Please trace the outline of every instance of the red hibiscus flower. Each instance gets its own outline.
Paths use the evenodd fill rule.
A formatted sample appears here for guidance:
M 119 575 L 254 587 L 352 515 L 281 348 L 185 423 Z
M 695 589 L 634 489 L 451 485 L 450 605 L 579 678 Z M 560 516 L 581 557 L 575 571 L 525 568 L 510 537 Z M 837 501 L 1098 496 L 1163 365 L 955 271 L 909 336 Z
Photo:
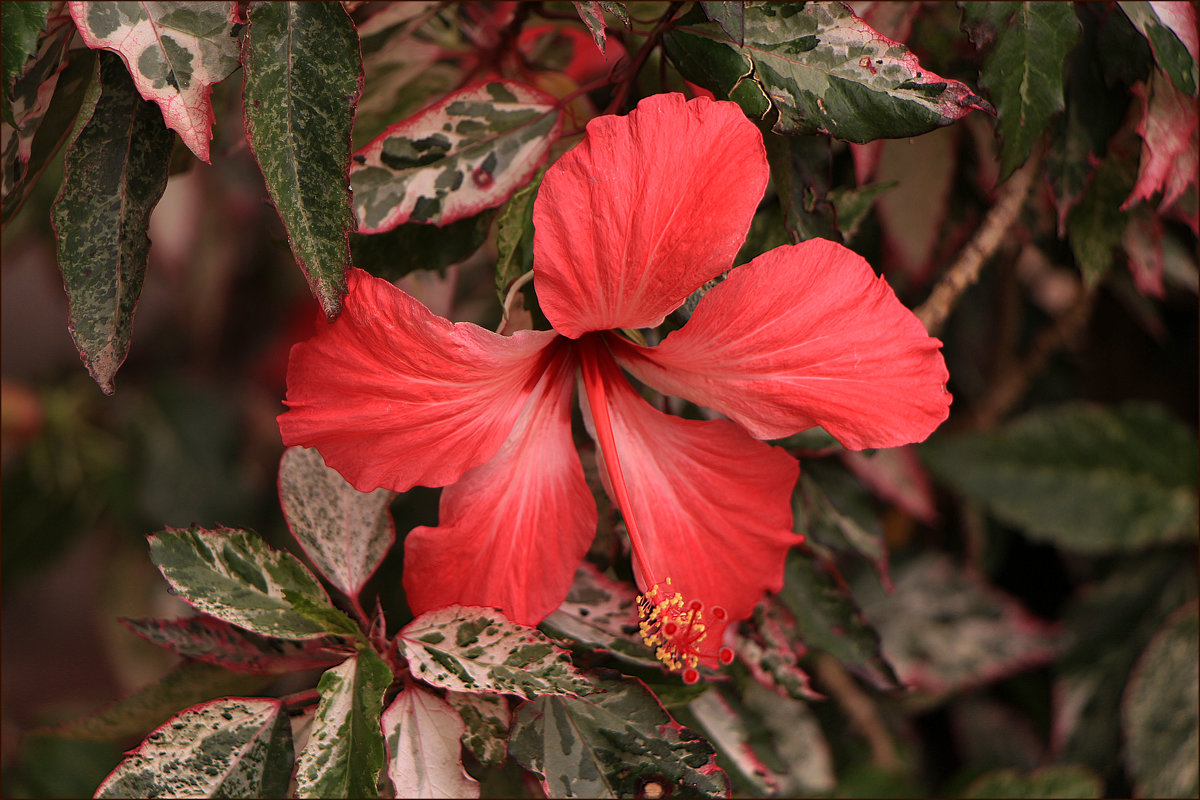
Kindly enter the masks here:
M 291 351 L 286 412 L 278 418 L 284 444 L 312 446 L 360 491 L 443 485 L 439 526 L 417 528 L 407 536 L 404 585 L 414 614 L 453 603 L 499 607 L 514 621 L 534 625 L 561 604 L 595 531 L 597 515 L 571 435 L 571 399 L 578 375 L 585 424 L 597 443 L 603 483 L 622 513 L 629 536 L 646 637 L 666 664 L 694 682 L 698 663 L 727 663 L 733 654 L 721 642 L 727 623 L 747 617 L 765 592 L 780 589 L 786 551 L 800 539 L 792 530 L 791 496 L 800 467 L 786 451 L 763 442 L 819 425 L 849 448 L 887 447 L 922 440 L 948 416 L 947 375 L 939 345 L 862 258 L 840 245 L 819 239 L 777 248 L 732 271 L 702 298 L 688 322 L 656 346 L 642 346 L 616 331 L 656 327 L 694 291 L 729 270 L 765 189 L 769 173 L 761 135 L 735 104 L 671 94 L 646 98 L 631 114 L 592 119 L 583 141 L 547 171 L 535 204 L 534 275 L 540 305 L 554 329 L 501 336 L 469 323 L 450 323 L 385 281 L 352 269 L 340 319 Z M 717 411 L 728 419 L 692 420 L 664 414 L 647 403 L 621 370 L 650 387 Z

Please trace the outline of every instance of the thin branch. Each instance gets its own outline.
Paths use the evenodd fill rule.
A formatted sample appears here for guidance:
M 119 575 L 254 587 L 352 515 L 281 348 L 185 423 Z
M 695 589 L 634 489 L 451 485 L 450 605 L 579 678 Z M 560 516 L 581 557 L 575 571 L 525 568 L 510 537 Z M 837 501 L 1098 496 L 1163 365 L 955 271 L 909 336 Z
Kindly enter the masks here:
M 1023 165 L 1001 187 L 997 201 L 974 236 L 966 245 L 955 262 L 936 285 L 928 298 L 915 312 L 930 334 L 936 335 L 966 289 L 977 281 L 984 264 L 999 246 L 1008 231 L 1016 221 L 1042 162 L 1042 151 L 1039 147 Z
M 853 725 L 867 742 L 870 748 L 873 762 L 878 766 L 890 772 L 899 772 L 903 766 L 897 751 L 896 746 L 876 705 L 869 695 L 860 688 L 853 678 L 836 659 L 825 653 L 818 653 L 815 662 L 815 671 L 821 685 L 846 713 Z

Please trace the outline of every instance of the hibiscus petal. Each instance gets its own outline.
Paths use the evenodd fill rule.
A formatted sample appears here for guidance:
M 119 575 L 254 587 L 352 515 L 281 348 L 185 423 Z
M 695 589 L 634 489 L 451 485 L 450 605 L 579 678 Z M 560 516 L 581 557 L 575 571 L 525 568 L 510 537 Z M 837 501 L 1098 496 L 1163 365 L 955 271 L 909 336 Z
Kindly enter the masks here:
M 765 592 L 782 588 L 785 551 L 802 540 L 792 530 L 791 495 L 799 474 L 799 463 L 782 449 L 754 440 L 728 420 L 704 421 L 682 419 L 657 411 L 637 394 L 601 344 L 584 354 L 585 417 L 600 446 L 601 471 L 625 518 L 634 547 L 635 574 L 644 593 L 667 584 L 687 602 L 701 600 L 707 614 L 720 605 L 731 620 L 746 618 Z M 610 443 L 595 424 L 606 417 L 611 427 Z M 721 643 L 714 637 L 702 645 L 715 652 Z M 603 402 L 608 414 L 597 414 Z M 612 491 L 622 482 L 625 492 Z
M 944 387 L 948 377 L 938 340 L 929 336 L 917 318 L 900 303 L 887 283 L 859 255 L 833 242 L 817 239 L 774 249 L 739 268 L 702 298 L 689 322 L 656 347 L 642 347 L 614 337 L 614 355 L 637 378 L 659 390 L 716 410 L 741 424 L 757 439 L 781 438 L 818 424 L 849 449 L 880 448 L 922 441 L 948 416 L 951 397 Z
M 583 141 L 548 169 L 534 205 L 534 268 L 539 304 L 556 331 L 574 339 L 588 331 L 655 326 L 703 283 L 728 269 L 744 239 L 756 208 L 763 195 L 769 173 L 761 135 L 736 104 L 700 98 L 687 101 L 678 93 L 647 97 L 627 116 L 601 116 L 590 121 Z
M 355 268 L 348 272 L 348 290 L 339 319 L 331 325 L 322 324 L 316 336 L 292 348 L 288 369 L 287 411 L 277 418 L 284 444 L 316 447 L 326 462 L 362 492 L 382 487 L 403 492 L 415 485 L 440 486 L 455 482 L 465 471 L 490 459 L 508 435 L 549 358 L 549 347 L 558 337 L 552 332 L 523 331 L 506 338 L 469 323 L 454 324 L 431 313 L 425 306 L 389 283 Z
M 467 472 L 458 482 L 444 489 L 441 499 L 439 527 L 417 527 L 407 537 L 403 584 L 414 615 L 451 604 L 499 607 L 514 622 L 534 626 L 563 602 L 596 530 L 597 514 L 571 435 L 570 402 L 575 366 L 573 351 L 560 347 L 506 440 L 493 459 Z

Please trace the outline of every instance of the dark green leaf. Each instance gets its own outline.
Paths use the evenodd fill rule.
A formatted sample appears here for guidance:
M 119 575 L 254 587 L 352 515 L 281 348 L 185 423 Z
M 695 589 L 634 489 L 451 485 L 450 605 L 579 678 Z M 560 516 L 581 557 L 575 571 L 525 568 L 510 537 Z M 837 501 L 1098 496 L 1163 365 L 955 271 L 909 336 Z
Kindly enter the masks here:
M 561 133 L 563 114 L 557 100 L 539 90 L 514 81 L 495 81 L 459 90 L 413 116 L 394 125 L 355 154 L 351 175 L 355 208 L 361 232 L 382 233 L 409 221 L 442 226 L 499 205 L 526 183 L 548 156 L 551 146 Z
M 708 19 L 718 24 L 730 39 L 740 47 L 745 45 L 745 36 L 744 3 L 720 0 L 703 2 L 699 3 Z
M 829 198 L 835 209 L 838 228 L 846 242 L 852 241 L 860 226 L 881 194 L 898 186 L 897 181 L 883 181 L 852 188 L 841 187 L 830 191 Z
M 841 139 L 859 143 L 881 138 L 914 136 L 955 121 L 973 109 L 991 110 L 987 103 L 960 82 L 943 78 L 923 68 L 906 47 L 878 35 L 842 3 L 746 3 L 743 13 L 745 44 L 741 46 L 716 24 L 705 22 L 698 10 L 685 18 L 664 39 L 668 54 L 685 77 L 739 103 L 750 117 L 760 119 L 773 108 L 772 131 L 784 134 L 827 133 Z
M 1195 98 L 1199 86 L 1197 56 L 1190 52 L 1184 42 L 1188 39 L 1195 43 L 1197 22 L 1195 7 L 1189 4 L 1165 4 L 1125 0 L 1117 3 L 1133 23 L 1149 42 L 1159 67 L 1168 75 L 1178 90 Z
M 963 796 L 970 798 L 1099 798 L 1103 796 L 1103 783 L 1099 777 L 1084 767 L 1073 765 L 1051 765 L 1026 775 L 1011 769 L 998 770 L 986 773 L 972 782 Z
M 320 699 L 308 741 L 297 759 L 297 797 L 377 797 L 376 781 L 384 764 L 384 740 L 380 722 L 384 694 L 392 682 L 393 676 L 387 664 L 370 649 L 362 649 L 358 655 L 325 672 L 318 685 Z
M 994 40 L 995 44 L 981 70 L 981 86 L 989 91 L 998 113 L 998 131 L 1002 139 L 1001 179 L 1005 178 L 1028 158 L 1034 144 L 1046 129 L 1051 118 L 1064 108 L 1063 87 L 1068 57 L 1079 35 L 1079 24 L 1072 4 L 1049 2 L 989 2 L 964 4 L 965 23 L 977 45 Z
M 350 243 L 354 264 L 379 277 L 394 281 L 416 270 L 442 270 L 469 257 L 484 244 L 496 213 L 489 210 L 457 221 L 440 228 L 420 223 L 404 224 L 383 233 L 363 234 L 351 233 Z
M 586 560 L 580 564 L 569 592 L 562 605 L 545 619 L 541 624 L 555 636 L 610 652 L 622 660 L 630 663 L 659 668 L 661 664 L 639 635 L 639 621 L 635 588 L 631 585 L 610 579 Z
M 153 732 L 105 779 L 97 790 L 95 797 L 283 797 L 287 792 L 294 756 L 289 718 L 282 700 L 261 698 L 226 698 L 194 706 L 177 714 Z
M 578 695 L 590 691 L 589 683 L 570 664 L 568 654 L 538 630 L 510 622 L 497 612 L 473 607 L 450 606 L 421 615 L 402 630 L 398 640 L 401 653 L 408 661 L 412 675 L 427 683 L 454 691 L 514 694 L 528 698 L 544 694 Z
M 1195 797 L 1200 791 L 1200 660 L 1200 615 L 1194 602 L 1172 615 L 1156 635 L 1139 661 L 1125 694 L 1122 709 L 1122 727 L 1127 741 L 1126 762 L 1134 784 L 1135 795 L 1142 797 Z
M 229 695 L 248 694 L 258 691 L 274 678 L 270 675 L 241 673 L 203 662 L 186 660 L 160 680 L 145 687 L 95 714 L 41 732 L 61 739 L 100 741 L 119 741 L 143 734 L 182 707 Z
M 264 176 L 266 186 L 284 224 L 294 256 L 330 321 L 338 316 L 346 286 L 344 273 L 350 262 L 348 233 L 356 228 L 348 182 L 354 111 L 364 83 L 355 27 L 338 2 L 265 2 L 252 4 L 243 55 L 244 71 L 243 99 L 247 137 Z
M 727 777 L 715 764 L 713 747 L 692 731 L 677 724 L 640 681 L 610 673 L 593 681 L 597 691 L 585 698 L 542 697 L 519 708 L 510 740 L 510 754 L 517 762 L 541 777 L 543 788 L 549 797 L 630 797 L 648 794 L 647 784 L 654 782 L 669 796 L 716 797 L 728 795 Z
M 495 282 L 499 302 L 504 305 L 510 285 L 533 267 L 533 229 L 532 216 L 534 202 L 545 170 L 541 169 L 528 184 L 517 191 L 500 210 L 497 217 L 497 253 Z
M 14 79 L 22 72 L 27 60 L 37 52 L 37 41 L 45 27 L 48 14 L 53 2 L 27 2 L 25 3 L 8 3 L 0 5 L 0 60 L 2 67 L 4 84 L 3 89 L 6 97 L 10 97 L 9 92 Z
M 1131 405 L 1118 409 L 1075 404 L 1029 414 L 995 433 L 933 439 L 920 448 L 923 456 L 945 482 L 980 502 L 1001 520 L 1024 529 L 1030 536 L 1079 551 L 1095 553 L 1138 549 L 1148 545 L 1197 539 L 1196 440 L 1183 425 L 1155 406 Z
M 799 490 L 793 497 L 795 529 L 806 536 L 811 545 L 824 549 L 832 559 L 832 551 L 838 553 L 854 553 L 868 560 L 883 577 L 887 574 L 887 553 L 882 530 L 876 519 L 872 519 L 869 495 L 859 482 L 843 471 L 825 468 L 815 463 L 801 475 L 798 485 Z
M 1091 285 L 1097 284 L 1111 268 L 1114 260 L 1114 250 L 1121 242 L 1125 227 L 1131 215 L 1119 207 L 1134 188 L 1134 159 L 1115 149 L 1104 160 L 1096 170 L 1087 189 L 1067 218 L 1067 230 L 1072 250 L 1085 281 Z
M 285 552 L 272 549 L 251 532 L 224 528 L 213 531 L 193 527 L 189 529 L 168 529 L 150 537 L 152 558 L 175 592 L 201 611 L 259 634 L 276 638 L 301 639 L 325 635 L 329 629 L 295 608 L 294 597 L 305 597 L 318 606 L 332 607 L 320 583 L 296 558 Z
M 57 255 L 70 305 L 69 324 L 72 336 L 92 377 L 107 395 L 114 391 L 113 377 L 128 353 L 133 316 L 146 268 L 150 241 L 146 233 L 151 213 L 165 190 L 174 135 L 163 126 L 159 109 L 139 96 L 119 56 L 101 52 L 96 79 L 82 101 L 74 139 L 67 152 L 62 190 L 51 212 L 57 243 Z
M 3 61 L 3 87 L 0 93 L 0 107 L 5 128 L 5 160 L 7 164 L 9 146 L 31 138 L 50 98 L 57 75 L 62 66 L 68 41 L 74 33 L 74 26 L 68 13 L 60 6 L 58 13 L 48 17 L 52 2 L 29 2 L 1 5 L 2 25 L 0 30 L 3 46 L 0 57 Z M 27 141 L 23 147 L 25 160 L 29 159 Z M 4 190 L 8 191 L 8 175 L 6 170 Z
M 622 25 L 628 28 L 630 23 L 629 16 L 624 3 L 617 0 L 600 0 L 599 4 L 603 9 L 618 19 Z
M 837 582 L 809 556 L 793 549 L 788 558 L 784 586 L 777 598 L 793 615 L 802 641 L 809 647 L 827 652 L 856 674 L 880 689 L 895 689 L 899 685 L 891 666 L 883 659 L 878 633 L 866 624 L 855 602 Z
M 831 140 L 824 137 L 788 137 L 767 134 L 764 138 L 772 180 L 779 198 L 784 220 L 791 241 L 795 243 L 818 237 L 841 243 L 842 239 L 834 209 L 829 197 L 832 180 L 831 170 L 832 164 Z

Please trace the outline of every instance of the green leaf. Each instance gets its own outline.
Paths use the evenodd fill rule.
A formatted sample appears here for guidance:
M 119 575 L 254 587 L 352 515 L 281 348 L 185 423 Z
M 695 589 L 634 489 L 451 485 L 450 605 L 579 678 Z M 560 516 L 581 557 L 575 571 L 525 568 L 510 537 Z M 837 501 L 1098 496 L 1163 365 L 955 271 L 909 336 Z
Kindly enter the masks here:
M 1197 539 L 1197 485 L 1196 440 L 1186 427 L 1155 406 L 1133 404 L 1116 409 L 1084 404 L 1070 404 L 1029 414 L 994 433 L 935 438 L 921 447 L 921 454 L 944 482 L 985 505 L 998 519 L 1027 531 L 1029 536 L 1086 554 L 1134 550 L 1155 544 Z
M 587 27 L 601 53 L 605 53 L 606 33 L 606 26 L 603 14 L 604 8 L 600 2 L 593 0 L 589 2 L 572 2 L 578 14 Z
M 208 663 L 185 660 L 162 678 L 93 715 L 81 718 L 53 728 L 38 731 L 62 739 L 97 741 L 119 741 L 143 734 L 180 708 L 224 696 L 257 692 L 273 679 L 272 675 L 239 673 Z
M 223 528 L 213 531 L 193 527 L 188 529 L 167 529 L 150 537 L 152 559 L 175 592 L 202 612 L 265 636 L 290 639 L 311 638 L 326 635 L 328 629 L 297 610 L 286 594 L 304 597 L 319 606 L 332 607 L 320 583 L 296 558 L 285 552 L 272 549 L 252 532 Z
M 419 684 L 409 683 L 398 695 L 382 716 L 382 723 L 388 754 L 388 774 L 397 797 L 479 797 L 479 784 L 467 774 L 462 764 L 462 739 L 465 733 L 464 721 L 448 702 Z
M 281 506 L 290 530 L 314 565 L 347 596 L 356 600 L 363 586 L 378 567 L 395 541 L 395 528 L 389 506 L 396 493 L 383 489 L 367 493 L 356 491 L 339 473 L 327 466 L 316 449 L 292 447 L 286 450 L 280 463 L 278 485 Z
M 352 233 L 350 237 L 351 252 L 355 265 L 379 277 L 394 281 L 416 270 L 441 270 L 467 259 L 485 243 L 496 211 L 485 211 L 439 228 L 419 223 L 403 224 L 387 232 L 368 234 Z
M 1194 7 L 1189 4 L 1179 5 L 1122 0 L 1117 4 L 1150 43 L 1155 59 L 1162 71 L 1166 73 L 1180 92 L 1195 97 L 1200 87 L 1196 54 L 1189 52 L 1186 42 L 1189 38 L 1195 43 L 1197 21 Z
M 533 267 L 533 227 L 532 216 L 534 203 L 545 171 L 544 167 L 538 171 L 528 184 L 516 191 L 500 210 L 497 216 L 497 250 L 495 284 L 499 301 L 504 305 L 510 285 Z
M 777 598 L 794 617 L 800 640 L 810 647 L 827 652 L 856 674 L 878 688 L 886 690 L 898 688 L 899 684 L 891 667 L 883 658 L 878 634 L 863 621 L 861 612 L 846 590 L 836 582 L 827 570 L 819 566 L 813 558 L 794 549 L 789 555 L 785 571 L 785 584 Z
M 360 232 L 380 233 L 410 221 L 442 226 L 503 203 L 532 177 L 561 133 L 563 115 L 555 99 L 537 89 L 512 81 L 495 81 L 457 91 L 415 115 L 392 126 L 356 154 L 350 175 Z
M 745 21 L 744 17 L 745 5 L 741 2 L 719 1 L 721 2 L 701 2 L 700 5 L 708 19 L 718 24 L 732 42 L 736 43 L 739 47 L 743 47 L 745 43 Z
M 394 679 L 388 665 L 370 649 L 362 649 L 358 655 L 325 672 L 318 684 L 320 699 L 308 741 L 297 759 L 297 797 L 377 797 L 377 777 L 384 766 L 384 740 L 380 723 L 384 694 Z
M 72 131 L 74 122 L 86 92 L 94 83 L 95 63 L 94 51 L 75 52 L 57 78 L 53 94 L 29 141 L 28 159 L 23 160 L 21 134 L 14 131 L 12 140 L 4 146 L 0 167 L 3 171 L 3 191 L 0 203 L 0 227 L 6 227 L 22 207 L 31 190 Z M 8 123 L 0 123 L 1 127 L 7 132 Z
M 435 686 L 455 691 L 513 694 L 529 698 L 545 694 L 581 695 L 591 690 L 590 684 L 569 664 L 569 655 L 539 631 L 510 622 L 498 612 L 474 607 L 451 606 L 421 615 L 399 632 L 398 645 L 414 676 Z
M 918 691 L 938 697 L 977 686 L 1050 661 L 1058 652 L 1057 630 L 1030 615 L 1016 600 L 991 587 L 980 574 L 936 553 L 926 553 L 897 567 L 894 592 L 888 594 L 875 585 L 863 586 L 861 594 L 864 615 L 880 634 L 883 652 L 905 684 Z
M 698 8 L 663 38 L 670 58 L 687 78 L 739 103 L 751 118 L 763 119 L 769 109 L 778 113 L 768 120 L 774 133 L 797 134 L 826 133 L 843 140 L 861 143 L 881 138 L 914 136 L 955 121 L 973 109 L 991 110 L 987 103 L 959 81 L 944 79 L 924 68 L 907 48 L 879 35 L 842 3 L 746 3 L 743 13 L 745 43 L 742 47 L 719 26 L 705 21 Z
M 151 733 L 100 785 L 95 797 L 281 797 L 286 795 L 293 762 L 293 747 L 289 719 L 282 700 L 261 698 L 225 698 L 185 709 Z
M 447 691 L 444 698 L 459 715 L 464 725 L 461 736 L 462 742 L 483 765 L 499 765 L 507 756 L 507 743 L 512 717 L 506 696 L 500 695 Z
M 1125 694 L 1122 706 L 1122 726 L 1127 742 L 1126 763 L 1134 784 L 1134 795 L 1142 797 L 1193 797 L 1200 793 L 1200 712 L 1200 612 L 1193 602 L 1171 616 L 1156 635 L 1138 662 Z
M 1099 798 L 1104 796 L 1103 783 L 1099 777 L 1084 767 L 1069 764 L 1046 766 L 1028 775 L 1009 769 L 991 771 L 974 780 L 962 796 L 970 798 Z
M 351 196 L 347 186 L 354 112 L 364 82 L 355 27 L 340 4 L 332 2 L 264 2 L 252 4 L 243 55 L 244 69 L 243 97 L 247 138 L 262 171 L 267 189 L 285 227 L 294 256 L 330 322 L 341 312 L 341 297 L 346 290 L 345 271 L 350 263 L 348 235 L 355 227 Z
M 657 668 L 663 666 L 639 635 L 639 618 L 636 599 L 638 595 L 632 585 L 608 578 L 591 563 L 585 561 L 580 564 L 569 592 L 562 605 L 548 616 L 542 624 L 552 635 L 594 648 L 604 649 L 627 663 Z
M 135 633 L 150 642 L 183 656 L 218 665 L 234 671 L 264 674 L 291 672 L 329 666 L 345 659 L 347 652 L 331 648 L 336 642 L 317 640 L 292 641 L 262 637 L 206 615 L 172 620 L 145 619 L 139 620 L 122 618 L 120 622 Z
M 841 243 L 842 237 L 834 209 L 829 197 L 832 180 L 831 170 L 832 160 L 831 140 L 824 137 L 808 137 L 769 135 L 764 137 L 773 184 L 778 194 L 785 225 L 792 243 L 820 237 Z
M 834 207 L 839 228 L 845 241 L 849 242 L 853 240 L 861 224 L 865 219 L 879 196 L 899 185 L 897 181 L 882 181 L 855 187 L 839 187 L 830 191 L 829 198 Z
M 1114 249 L 1121 243 L 1124 230 L 1131 217 L 1131 213 L 1121 210 L 1120 206 L 1134 188 L 1134 160 L 1118 151 L 1112 151 L 1100 164 L 1075 208 L 1070 211 L 1067 220 L 1067 230 L 1072 250 L 1086 283 L 1094 286 L 1109 272 L 1114 260 Z
M 17 77 L 25 71 L 27 62 L 37 54 L 39 42 L 47 26 L 47 18 L 53 3 L 47 1 L 0 4 L 0 70 L 3 74 L 4 121 L 16 125 L 9 109 L 9 104 L 14 97 L 12 90 L 13 84 Z
M 158 109 L 140 98 L 118 56 L 100 54 L 97 77 L 82 101 L 73 141 L 67 152 L 62 190 L 51 211 L 57 243 L 57 258 L 70 304 L 69 325 L 73 339 L 91 375 L 107 395 L 114 391 L 114 375 L 128 354 L 133 316 L 145 273 L 150 242 L 147 233 L 150 215 L 165 189 L 174 135 L 162 126 Z
M 797 491 L 792 497 L 796 531 L 804 534 L 810 546 L 824 550 L 821 555 L 831 560 L 833 553 L 853 553 L 869 561 L 883 577 L 887 575 L 887 552 L 882 530 L 877 520 L 871 518 L 871 498 L 861 484 L 844 471 L 831 469 L 815 463 L 801 475 Z
M 1034 144 L 1046 129 L 1051 118 L 1064 109 L 1063 88 L 1069 55 L 1078 38 L 1080 27 L 1073 5 L 1051 2 L 988 2 L 964 4 L 965 23 L 977 45 L 994 40 L 995 44 L 981 70 L 981 86 L 989 91 L 998 113 L 998 131 L 1002 139 L 1001 181 L 1027 160 Z
M 542 697 L 518 709 L 510 741 L 510 754 L 518 763 L 541 777 L 543 789 L 549 797 L 589 797 L 596 798 L 644 796 L 648 783 L 657 783 L 664 792 L 656 796 L 715 797 L 728 796 L 727 777 L 715 764 L 713 747 L 696 733 L 676 723 L 646 687 L 636 679 L 609 673 L 593 681 L 598 691 L 585 698 Z
M 136 3 L 89 0 L 68 4 L 81 36 L 90 49 L 100 48 L 120 54 L 141 97 L 158 103 L 167 127 L 178 132 L 182 141 L 201 160 L 208 163 L 213 114 L 210 98 L 212 85 L 223 80 L 238 66 L 239 41 L 236 32 L 236 2 L 170 2 Z

